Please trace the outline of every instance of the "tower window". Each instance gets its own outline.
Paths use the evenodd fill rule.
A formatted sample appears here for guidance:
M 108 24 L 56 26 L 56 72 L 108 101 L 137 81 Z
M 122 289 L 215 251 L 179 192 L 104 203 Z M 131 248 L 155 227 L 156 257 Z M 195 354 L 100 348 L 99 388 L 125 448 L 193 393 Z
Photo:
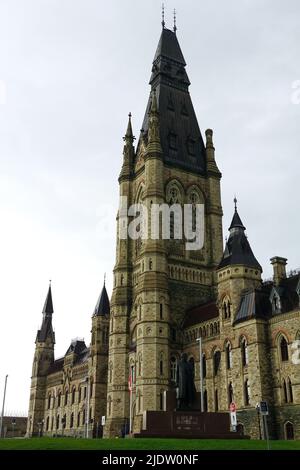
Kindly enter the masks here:
M 215 390 L 215 411 L 217 412 L 219 410 L 218 397 L 218 390 Z
M 234 400 L 234 396 L 232 383 L 230 381 L 228 388 L 228 400 L 229 406 Z
M 227 369 L 231 369 L 232 367 L 232 352 L 230 343 L 228 343 L 226 347 L 226 363 Z
M 218 374 L 220 367 L 221 357 L 221 353 L 220 351 L 216 351 L 214 354 L 214 375 L 216 376 Z
M 250 387 L 248 379 L 246 379 L 244 385 L 244 394 L 245 402 L 245 406 L 248 406 L 250 403 Z
M 242 363 L 243 367 L 247 366 L 249 361 L 248 352 L 248 347 L 247 342 L 245 338 L 243 338 L 241 342 L 241 351 Z
M 160 312 L 160 319 L 164 318 L 163 317 L 163 305 L 164 304 L 160 303 L 160 308 L 159 306 Z
M 177 362 L 176 357 L 172 356 L 171 359 L 170 364 L 171 380 L 172 382 L 176 382 L 177 366 Z
M 289 360 L 288 348 L 288 344 L 285 338 L 283 337 L 282 336 L 280 343 L 281 360 L 284 362 Z

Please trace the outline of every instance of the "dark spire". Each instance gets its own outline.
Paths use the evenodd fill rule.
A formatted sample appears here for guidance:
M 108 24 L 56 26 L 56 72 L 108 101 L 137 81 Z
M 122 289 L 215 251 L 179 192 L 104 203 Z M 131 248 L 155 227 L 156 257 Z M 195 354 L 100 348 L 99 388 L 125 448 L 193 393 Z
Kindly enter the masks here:
M 55 342 L 55 338 L 52 325 L 52 315 L 54 311 L 53 308 L 52 294 L 51 287 L 51 280 L 49 286 L 49 287 L 42 313 L 43 313 L 43 319 L 42 323 L 41 328 L 37 333 L 37 338 L 35 339 L 39 342 L 44 342 L 49 338 L 53 343 Z
M 230 223 L 229 231 L 231 231 L 233 229 L 240 228 L 244 230 L 246 230 L 246 229 L 243 224 L 237 211 L 237 199 L 235 195 L 234 202 L 234 206 L 235 208 L 234 213 L 231 224 Z
M 231 265 L 242 265 L 263 271 L 260 265 L 256 259 L 253 253 L 248 240 L 245 233 L 246 228 L 245 228 L 237 211 L 237 201 L 235 197 L 234 201 L 235 207 L 234 213 L 231 224 L 229 229 L 230 234 L 226 244 L 222 259 L 220 263 L 219 268 Z
M 105 282 L 105 278 L 102 290 L 94 310 L 94 316 L 108 316 L 110 313 L 110 304 L 106 289 Z
M 190 82 L 186 70 L 186 64 L 175 31 L 163 27 L 152 65 L 152 72 L 150 80 L 151 90 L 156 90 L 157 108 L 159 115 L 159 130 L 163 159 L 167 164 L 202 174 L 206 174 L 206 151 L 195 113 L 189 92 Z M 147 143 L 150 117 L 149 111 L 152 106 L 152 95 L 150 95 L 142 126 L 144 132 L 140 139 Z
M 128 115 L 128 123 L 126 133 L 124 137 L 123 136 L 123 140 L 127 143 L 132 145 L 135 138 L 133 134 L 132 128 L 132 124 L 131 120 L 132 116 L 131 111 Z
M 49 282 L 49 287 L 46 299 L 44 305 L 42 313 L 45 315 L 52 315 L 54 310 L 53 309 L 52 295 L 51 286 L 51 279 Z

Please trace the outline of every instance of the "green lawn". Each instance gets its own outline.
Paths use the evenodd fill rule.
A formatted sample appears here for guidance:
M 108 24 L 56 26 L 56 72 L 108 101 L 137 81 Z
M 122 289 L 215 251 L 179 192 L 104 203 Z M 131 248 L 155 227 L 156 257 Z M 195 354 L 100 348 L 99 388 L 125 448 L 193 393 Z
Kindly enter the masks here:
M 29 439 L 0 439 L 0 450 L 127 450 L 224 450 L 267 450 L 266 441 L 246 440 L 217 440 L 155 439 L 93 439 L 55 438 L 33 438 Z M 300 441 L 270 441 L 270 450 L 300 450 Z

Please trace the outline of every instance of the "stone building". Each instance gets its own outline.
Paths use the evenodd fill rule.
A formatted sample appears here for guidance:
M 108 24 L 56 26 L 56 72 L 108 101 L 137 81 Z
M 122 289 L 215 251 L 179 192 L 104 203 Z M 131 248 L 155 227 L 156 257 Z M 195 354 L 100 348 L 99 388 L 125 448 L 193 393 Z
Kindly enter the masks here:
M 104 438 L 122 435 L 132 415 L 132 432 L 141 430 L 143 411 L 164 409 L 164 392 L 175 388 L 176 366 L 181 353 L 186 352 L 194 365 L 196 388 L 200 387 L 199 369 L 200 355 L 197 337 L 203 337 L 204 406 L 207 411 L 227 411 L 232 400 L 237 404 L 239 426 L 243 426 L 245 433 L 257 438 L 261 432 L 255 404 L 262 400 L 268 400 L 270 411 L 268 419 L 270 432 L 273 438 L 300 438 L 300 369 L 297 342 L 300 338 L 300 283 L 298 274 L 286 276 L 286 259 L 278 257 L 271 258 L 275 278 L 269 282 L 262 281 L 262 268 L 253 253 L 237 210 L 236 201 L 228 239 L 223 250 L 222 213 L 220 185 L 221 174 L 216 163 L 212 129 L 206 130 L 204 142 L 197 120 L 191 99 L 185 61 L 177 39 L 176 28 L 171 32 L 164 24 L 153 62 L 150 82 L 151 90 L 140 135 L 135 148 L 130 114 L 124 141 L 123 162 L 119 178 L 120 195 L 129 205 L 141 204 L 148 209 L 148 217 L 154 204 L 179 205 L 191 204 L 192 210 L 191 227 L 195 228 L 198 203 L 204 205 L 204 246 L 196 250 L 187 249 L 186 239 L 177 237 L 177 230 L 183 221 L 170 210 L 169 237 L 150 237 L 150 219 L 146 229 L 139 223 L 142 236 L 137 239 L 117 237 L 114 283 L 110 309 L 105 287 L 92 320 L 92 340 L 89 348 L 81 341 L 73 342 L 63 358 L 54 361 L 54 336 L 51 322 L 53 309 L 50 288 L 44 309 L 43 323 L 37 337 L 32 379 L 28 431 L 29 436 L 38 432 L 38 423 L 45 421 L 44 432 L 53 433 L 72 433 L 83 432 L 87 407 L 82 395 L 86 377 L 90 385 L 90 415 L 95 436 L 95 423 L 100 423 L 100 416 L 106 415 Z M 118 235 L 130 218 L 120 210 L 116 218 Z M 128 377 L 132 383 L 132 401 L 128 389 Z

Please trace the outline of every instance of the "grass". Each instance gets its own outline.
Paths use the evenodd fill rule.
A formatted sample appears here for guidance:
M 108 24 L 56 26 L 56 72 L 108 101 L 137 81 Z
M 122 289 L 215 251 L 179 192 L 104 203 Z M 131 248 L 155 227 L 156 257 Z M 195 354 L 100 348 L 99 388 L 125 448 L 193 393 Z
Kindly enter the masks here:
M 17 439 L 0 439 L 0 451 L 3 450 L 266 450 L 267 446 L 265 441 L 253 440 L 209 440 L 165 439 L 141 439 L 86 439 L 62 438 L 46 438 Z M 270 441 L 270 450 L 300 450 L 300 441 Z

